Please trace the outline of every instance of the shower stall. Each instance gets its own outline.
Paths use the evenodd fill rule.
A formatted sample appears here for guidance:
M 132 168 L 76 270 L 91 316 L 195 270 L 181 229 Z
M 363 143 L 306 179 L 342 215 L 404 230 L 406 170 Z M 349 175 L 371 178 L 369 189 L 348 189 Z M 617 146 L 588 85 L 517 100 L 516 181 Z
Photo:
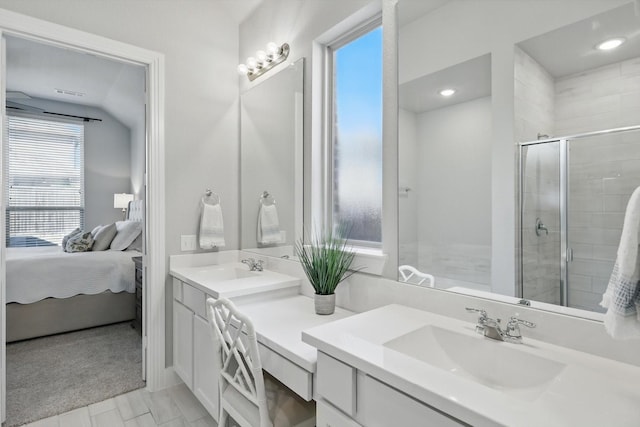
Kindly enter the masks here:
M 519 272 L 518 295 L 523 298 L 593 311 L 603 311 L 599 304 L 612 271 L 621 234 L 627 202 L 635 189 L 640 186 L 640 125 L 559 138 L 548 138 L 519 144 Z

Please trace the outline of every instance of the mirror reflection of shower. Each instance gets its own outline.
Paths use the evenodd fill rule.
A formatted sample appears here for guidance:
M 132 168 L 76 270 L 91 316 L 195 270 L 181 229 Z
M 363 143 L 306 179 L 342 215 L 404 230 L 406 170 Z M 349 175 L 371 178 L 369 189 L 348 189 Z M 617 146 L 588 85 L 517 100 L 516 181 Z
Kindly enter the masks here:
M 519 297 L 593 311 L 605 311 L 599 305 L 613 268 L 627 202 L 634 189 L 640 185 L 640 134 L 636 131 L 608 132 L 612 130 L 640 125 L 640 17 L 636 14 L 632 2 L 522 42 L 515 46 L 514 91 L 515 133 L 516 141 L 531 141 L 520 145 L 520 192 Z M 604 51 L 597 47 L 612 36 L 612 32 L 626 36 L 626 41 L 615 49 Z M 580 135 L 563 139 L 561 135 Z
M 627 202 L 635 189 L 640 186 L 640 126 L 584 134 L 576 137 L 541 142 L 533 141 L 520 146 L 521 173 L 520 230 L 520 293 L 522 298 L 595 311 L 604 311 L 600 303 L 612 272 L 621 235 Z

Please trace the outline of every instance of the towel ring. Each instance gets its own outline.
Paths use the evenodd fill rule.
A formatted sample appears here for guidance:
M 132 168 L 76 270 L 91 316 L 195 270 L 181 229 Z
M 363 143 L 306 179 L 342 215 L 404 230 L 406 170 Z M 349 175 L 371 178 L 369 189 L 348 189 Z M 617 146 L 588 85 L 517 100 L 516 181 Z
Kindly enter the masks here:
M 262 205 L 267 206 L 275 205 L 276 204 L 276 200 L 265 190 L 262 194 L 259 201 Z
M 212 205 L 216 205 L 220 203 L 220 198 L 216 193 L 209 189 L 206 189 L 205 194 L 202 198 L 202 203 Z

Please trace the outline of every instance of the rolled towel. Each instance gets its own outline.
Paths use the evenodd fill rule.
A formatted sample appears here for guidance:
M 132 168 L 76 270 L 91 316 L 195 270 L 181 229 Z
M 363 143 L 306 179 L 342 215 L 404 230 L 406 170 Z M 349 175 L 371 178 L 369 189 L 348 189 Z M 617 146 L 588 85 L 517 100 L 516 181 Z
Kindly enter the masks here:
M 281 243 L 281 237 L 280 228 L 277 209 L 275 204 L 265 205 L 261 203 L 258 216 L 257 237 L 258 244 L 272 244 Z
M 219 203 L 214 205 L 203 202 L 199 234 L 199 244 L 202 249 L 211 249 L 215 247 L 221 247 L 225 246 L 222 209 Z

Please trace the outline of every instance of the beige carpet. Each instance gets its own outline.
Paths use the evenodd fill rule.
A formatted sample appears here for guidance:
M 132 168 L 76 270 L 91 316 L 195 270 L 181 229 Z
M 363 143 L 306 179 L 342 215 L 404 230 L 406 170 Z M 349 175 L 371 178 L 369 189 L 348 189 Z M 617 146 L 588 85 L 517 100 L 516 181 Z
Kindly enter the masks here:
M 5 427 L 17 426 L 104 400 L 144 386 L 141 376 L 141 339 L 137 332 L 127 322 L 117 324 L 20 342 L 7 345 L 7 418 Z

